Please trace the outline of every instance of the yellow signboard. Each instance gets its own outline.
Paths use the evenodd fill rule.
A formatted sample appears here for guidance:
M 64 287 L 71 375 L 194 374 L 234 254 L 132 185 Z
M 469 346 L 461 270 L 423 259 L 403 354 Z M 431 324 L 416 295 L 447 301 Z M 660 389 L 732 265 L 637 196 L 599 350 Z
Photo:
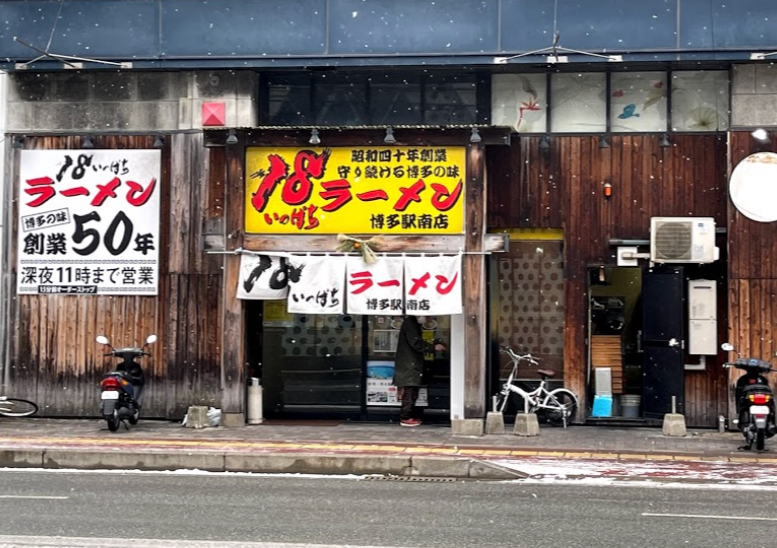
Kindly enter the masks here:
M 438 234 L 462 233 L 465 171 L 465 147 L 354 147 L 325 149 L 319 148 L 306 149 L 254 147 L 246 151 L 246 203 L 245 230 L 249 233 L 265 233 Z

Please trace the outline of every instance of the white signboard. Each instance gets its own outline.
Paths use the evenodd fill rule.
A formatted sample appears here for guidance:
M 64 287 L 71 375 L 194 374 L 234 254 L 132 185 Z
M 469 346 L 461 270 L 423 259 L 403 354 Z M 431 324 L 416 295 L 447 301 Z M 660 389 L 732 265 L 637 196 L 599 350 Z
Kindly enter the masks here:
M 347 310 L 349 314 L 382 315 L 402 315 L 404 303 L 403 278 L 403 262 L 401 258 L 382 257 L 371 265 L 367 265 L 361 257 L 347 257 Z
M 738 211 L 748 218 L 758 222 L 769 223 L 777 220 L 777 154 L 770 152 L 760 152 L 751 155 L 742 160 L 735 168 L 732 173 L 729 184 L 729 188 L 731 199 Z
M 280 257 L 267 255 L 251 255 L 245 254 L 241 256 L 240 275 L 237 291 L 237 299 L 262 300 L 274 300 L 287 298 L 288 284 L 286 260 Z
M 80 294 L 157 295 L 159 273 L 160 199 L 161 150 L 23 150 L 21 154 L 19 189 L 18 261 L 17 290 L 19 294 Z
M 431 315 L 436 316 L 462 313 L 461 256 L 423 257 L 411 257 L 405 258 L 405 292 L 406 314 L 411 315 Z
M 398 395 L 399 390 L 393 383 L 394 361 L 371 361 L 367 361 L 366 400 L 368 406 L 395 406 L 397 407 L 401 405 Z M 417 407 L 428 407 L 428 391 L 426 387 L 420 387 L 419 394 L 416 404 Z
M 346 263 L 344 258 L 322 257 L 290 257 L 288 261 L 289 292 L 288 297 L 288 312 L 306 314 L 343 314 L 345 294 L 344 289 Z

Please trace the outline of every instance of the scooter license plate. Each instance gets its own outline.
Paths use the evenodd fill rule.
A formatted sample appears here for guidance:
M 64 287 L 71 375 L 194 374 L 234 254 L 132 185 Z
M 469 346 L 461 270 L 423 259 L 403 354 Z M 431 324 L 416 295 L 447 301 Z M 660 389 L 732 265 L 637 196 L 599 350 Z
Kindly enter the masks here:
M 119 392 L 115 391 L 103 391 L 101 394 L 101 399 L 104 400 L 118 400 L 119 398 Z
M 750 407 L 749 411 L 751 415 L 759 416 L 757 415 L 768 415 L 770 411 L 769 407 L 765 406 L 750 406 Z

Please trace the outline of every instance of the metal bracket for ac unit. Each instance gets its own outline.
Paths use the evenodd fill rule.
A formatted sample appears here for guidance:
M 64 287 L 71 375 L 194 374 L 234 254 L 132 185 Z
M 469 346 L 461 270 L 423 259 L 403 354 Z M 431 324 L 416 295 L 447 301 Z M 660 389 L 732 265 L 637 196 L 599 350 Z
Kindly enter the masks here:
M 616 254 L 617 252 L 617 266 L 638 266 L 638 259 L 650 259 L 650 253 L 638 253 L 638 247 L 627 246 L 617 247 Z

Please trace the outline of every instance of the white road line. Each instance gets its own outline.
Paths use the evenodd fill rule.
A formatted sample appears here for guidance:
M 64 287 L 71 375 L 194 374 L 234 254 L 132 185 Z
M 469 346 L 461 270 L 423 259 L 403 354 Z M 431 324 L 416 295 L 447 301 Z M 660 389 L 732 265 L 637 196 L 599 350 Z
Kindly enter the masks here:
M 26 499 L 49 500 L 66 500 L 70 498 L 67 496 L 35 496 L 31 495 L 27 496 L 21 495 L 0 495 L 0 499 Z
M 685 518 L 709 519 L 730 520 L 755 521 L 777 521 L 777 518 L 754 517 L 744 516 L 732 516 L 710 515 L 696 515 L 674 514 L 666 514 L 642 513 L 641 516 L 652 517 Z
M 134 548 L 392 548 L 384 547 L 345 545 L 328 545 L 289 543 L 216 541 L 198 541 L 151 539 L 133 539 L 130 545 Z M 39 548 L 125 548 L 129 545 L 126 539 L 70 537 L 29 536 L 0 536 L 0 548 L 34 547 Z

